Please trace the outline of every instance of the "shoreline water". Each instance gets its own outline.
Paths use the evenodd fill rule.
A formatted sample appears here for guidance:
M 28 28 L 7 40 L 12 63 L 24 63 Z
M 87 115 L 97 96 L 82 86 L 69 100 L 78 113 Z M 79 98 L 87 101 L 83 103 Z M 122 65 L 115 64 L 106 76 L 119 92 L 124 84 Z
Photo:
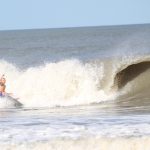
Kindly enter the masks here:
M 16 145 L 14 144 L 0 144 L 0 148 L 1 148 L 4 150 L 10 149 L 11 150 L 15 149 L 16 150 L 30 150 L 28 149 L 37 150 L 42 150 L 40 149 L 49 150 L 55 150 L 53 149 L 62 150 L 84 150 L 82 149 L 91 150 L 100 150 L 98 149 L 105 150 L 145 150 L 149 150 L 150 137 L 136 138 L 99 138 L 95 137 L 97 138 L 79 139 L 75 140 L 67 139 L 62 139 L 53 140 L 45 142 L 31 143 L 22 144 L 22 143 Z

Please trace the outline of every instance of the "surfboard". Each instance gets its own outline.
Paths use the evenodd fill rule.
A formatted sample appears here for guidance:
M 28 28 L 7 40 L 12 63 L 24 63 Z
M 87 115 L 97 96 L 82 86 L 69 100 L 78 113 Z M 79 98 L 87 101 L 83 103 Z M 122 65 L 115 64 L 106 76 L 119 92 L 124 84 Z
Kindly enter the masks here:
M 18 100 L 18 98 L 15 98 L 9 95 L 7 95 L 3 97 L 0 97 L 1 101 L 0 99 L 0 104 L 3 108 L 3 106 L 6 107 L 14 107 L 19 108 L 17 107 L 22 107 L 22 102 L 21 104 Z
M 7 99 L 13 102 L 16 107 L 22 106 L 22 102 L 21 104 L 18 100 L 18 98 L 14 98 L 10 96 L 6 96 Z

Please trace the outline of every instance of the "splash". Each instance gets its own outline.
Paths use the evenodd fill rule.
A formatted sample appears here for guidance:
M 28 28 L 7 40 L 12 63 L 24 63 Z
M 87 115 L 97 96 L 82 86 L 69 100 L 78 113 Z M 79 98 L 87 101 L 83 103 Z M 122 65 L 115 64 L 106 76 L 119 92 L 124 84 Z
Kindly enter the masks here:
M 68 105 L 73 105 L 88 104 L 103 101 L 109 98 L 104 92 L 101 87 L 100 83 L 104 75 L 103 70 L 103 63 L 99 66 L 87 64 L 84 64 L 77 60 L 67 60 L 56 63 L 49 63 L 42 66 L 26 69 L 28 70 L 20 70 L 11 64 L 5 62 L 1 62 L 1 72 L 6 73 L 7 81 L 7 91 L 12 93 L 19 98 L 20 102 L 25 106 L 30 107 L 49 107 L 59 105 L 67 106 Z

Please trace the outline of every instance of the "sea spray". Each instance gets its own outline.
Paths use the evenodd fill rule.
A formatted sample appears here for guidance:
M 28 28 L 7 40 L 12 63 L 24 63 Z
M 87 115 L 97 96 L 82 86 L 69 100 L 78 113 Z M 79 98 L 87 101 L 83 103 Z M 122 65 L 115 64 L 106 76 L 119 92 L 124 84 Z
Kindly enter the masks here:
M 6 72 L 7 82 L 7 91 L 12 92 L 19 97 L 20 101 L 24 106 L 33 107 L 49 107 L 57 105 L 63 105 L 61 106 L 72 105 L 89 104 L 107 100 L 109 96 L 105 94 L 101 86 L 101 81 L 104 76 L 104 71 L 103 65 L 97 66 L 93 64 L 84 64 L 77 60 L 66 60 L 61 62 L 53 63 L 48 63 L 43 66 L 33 68 L 29 68 L 26 70 L 19 70 L 10 64 L 3 62 L 3 66 L 2 72 Z

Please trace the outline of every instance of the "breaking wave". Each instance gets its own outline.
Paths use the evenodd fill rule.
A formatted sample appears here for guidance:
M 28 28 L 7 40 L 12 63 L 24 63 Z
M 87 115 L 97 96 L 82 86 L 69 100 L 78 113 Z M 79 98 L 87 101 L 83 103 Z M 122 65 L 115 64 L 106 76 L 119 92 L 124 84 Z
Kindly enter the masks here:
M 85 104 L 98 103 L 104 101 L 113 100 L 117 97 L 122 94 L 129 96 L 129 93 L 135 94 L 146 90 L 150 85 L 149 74 L 150 76 L 150 56 L 132 56 L 116 59 L 97 60 L 84 63 L 78 60 L 66 60 L 54 63 L 48 63 L 42 66 L 35 67 L 31 67 L 25 70 L 21 70 L 14 65 L 9 63 L 5 61 L 0 61 L 0 72 L 1 74 L 5 73 L 7 80 L 7 93 L 13 93 L 15 97 L 19 97 L 19 101 L 26 107 L 48 107 L 57 106 L 80 105 Z

